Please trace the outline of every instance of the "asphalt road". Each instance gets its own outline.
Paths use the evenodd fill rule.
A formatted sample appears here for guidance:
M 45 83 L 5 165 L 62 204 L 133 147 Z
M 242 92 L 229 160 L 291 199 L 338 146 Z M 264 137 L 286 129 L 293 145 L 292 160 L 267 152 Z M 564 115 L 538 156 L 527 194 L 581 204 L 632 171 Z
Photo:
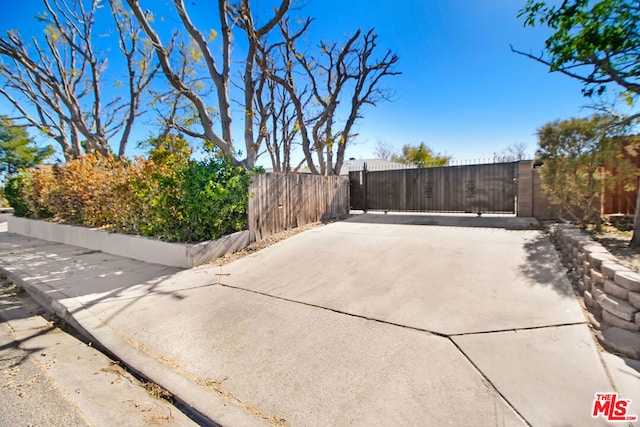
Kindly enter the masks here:
M 21 425 L 40 426 L 86 426 L 90 425 L 56 385 L 32 360 L 27 351 L 20 349 L 9 327 L 3 321 L 0 325 L 0 385 L 0 426 L 17 426 Z

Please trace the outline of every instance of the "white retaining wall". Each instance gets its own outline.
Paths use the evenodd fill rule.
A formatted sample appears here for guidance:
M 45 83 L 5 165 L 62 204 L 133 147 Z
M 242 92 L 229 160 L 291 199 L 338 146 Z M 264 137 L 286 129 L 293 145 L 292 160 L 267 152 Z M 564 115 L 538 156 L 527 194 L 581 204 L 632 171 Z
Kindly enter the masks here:
M 8 232 L 39 239 L 72 245 L 148 262 L 183 268 L 189 268 L 203 264 L 213 259 L 242 248 L 249 244 L 249 231 L 242 231 L 225 236 L 217 240 L 193 244 L 171 243 L 145 237 L 121 234 L 96 229 L 29 219 L 11 216 L 8 220 Z

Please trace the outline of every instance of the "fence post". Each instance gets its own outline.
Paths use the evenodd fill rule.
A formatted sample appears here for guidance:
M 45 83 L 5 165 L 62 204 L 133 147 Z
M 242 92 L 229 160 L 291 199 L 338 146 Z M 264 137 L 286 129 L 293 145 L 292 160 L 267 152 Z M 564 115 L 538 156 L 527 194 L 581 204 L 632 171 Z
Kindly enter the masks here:
M 516 209 L 516 216 L 521 217 L 530 217 L 534 216 L 534 210 L 533 205 L 534 201 L 533 186 L 533 172 L 532 161 L 521 160 L 521 161 L 516 162 L 517 172 L 517 179 L 516 198 L 517 202 Z
M 367 164 L 365 161 L 363 164 L 363 169 L 362 173 L 363 177 L 363 210 L 365 214 L 367 211 L 368 188 L 367 179 L 368 172 L 367 168 Z

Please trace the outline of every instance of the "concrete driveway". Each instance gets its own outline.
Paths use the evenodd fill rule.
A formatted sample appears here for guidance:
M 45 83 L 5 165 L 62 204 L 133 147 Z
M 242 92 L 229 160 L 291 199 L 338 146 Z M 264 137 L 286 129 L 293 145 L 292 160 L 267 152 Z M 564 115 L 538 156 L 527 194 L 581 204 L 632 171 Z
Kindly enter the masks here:
M 302 311 L 320 307 L 320 313 L 340 313 L 345 323 L 367 325 L 366 334 L 355 330 L 337 340 L 336 331 L 318 330 L 322 322 L 309 322 L 304 315 L 288 317 L 272 332 L 276 338 L 294 322 L 299 335 L 310 334 L 323 339 L 306 339 L 310 348 L 295 358 L 306 362 L 289 371 L 262 369 L 258 375 L 274 385 L 282 374 L 294 377 L 288 387 L 276 387 L 270 392 L 278 402 L 297 401 L 294 396 L 306 395 L 305 404 L 336 400 L 327 390 L 343 394 L 340 406 L 314 408 L 319 413 L 335 415 L 337 420 L 363 402 L 374 417 L 401 416 L 400 423 L 432 425 L 462 425 L 512 425 L 522 422 L 537 425 L 601 425 L 602 421 L 590 417 L 595 392 L 611 388 L 583 314 L 554 250 L 534 220 L 515 218 L 461 217 L 367 214 L 305 232 L 222 268 L 219 282 L 229 288 L 254 292 L 258 296 L 281 300 L 279 304 Z M 310 373 L 342 383 L 343 388 L 327 387 L 304 378 Z M 290 341 L 276 343 L 287 349 L 297 338 L 289 335 Z M 253 361 L 237 362 L 251 372 Z M 267 316 L 259 322 L 274 323 L 274 317 Z M 291 359 L 288 349 L 283 361 Z M 295 412 L 293 407 L 283 412 Z
M 413 215 L 393 215 L 367 214 L 304 233 L 225 267 L 222 283 L 289 300 L 443 335 L 455 335 L 581 323 L 584 318 L 556 254 L 545 235 L 531 226 L 532 221 L 509 217 L 436 217 Z
M 152 370 L 154 360 L 193 384 L 187 389 L 163 374 L 154 380 L 194 407 L 208 409 L 207 391 L 226 401 L 210 416 L 226 425 L 248 425 L 248 422 L 222 422 L 232 406 L 243 411 L 260 424 L 303 426 L 346 425 L 506 425 L 564 426 L 607 425 L 603 418 L 590 417 L 595 394 L 615 391 L 632 402 L 628 414 L 640 415 L 640 367 L 636 361 L 600 354 L 553 248 L 533 219 L 366 214 L 304 232 L 228 265 L 179 271 L 100 254 L 80 252 L 64 245 L 45 245 L 8 236 L 0 254 L 16 271 L 29 276 L 49 296 L 59 293 L 58 301 L 95 336 L 118 337 L 112 349 L 117 354 L 129 344 L 146 357 L 131 356 L 126 363 Z

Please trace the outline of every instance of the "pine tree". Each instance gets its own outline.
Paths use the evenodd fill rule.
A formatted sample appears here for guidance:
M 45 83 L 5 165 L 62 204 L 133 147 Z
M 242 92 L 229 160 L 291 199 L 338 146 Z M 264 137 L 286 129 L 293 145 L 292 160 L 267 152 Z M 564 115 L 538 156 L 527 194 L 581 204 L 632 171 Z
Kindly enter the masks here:
M 51 145 L 44 147 L 38 147 L 33 140 L 23 128 L 14 125 L 11 119 L 4 116 L 0 116 L 0 176 L 10 175 L 15 173 L 20 169 L 30 167 L 40 163 L 53 154 L 53 149 Z

